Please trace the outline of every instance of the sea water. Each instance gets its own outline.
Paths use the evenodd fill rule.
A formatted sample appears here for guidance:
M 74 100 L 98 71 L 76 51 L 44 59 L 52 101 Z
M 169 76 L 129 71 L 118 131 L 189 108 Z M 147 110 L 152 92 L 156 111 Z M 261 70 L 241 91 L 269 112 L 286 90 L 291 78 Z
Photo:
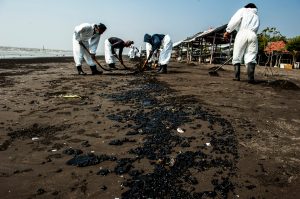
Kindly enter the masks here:
M 13 58 L 25 58 L 44 57 L 57 57 L 72 56 L 72 51 L 62 50 L 45 49 L 33 48 L 26 48 L 10 47 L 0 46 L 0 59 Z

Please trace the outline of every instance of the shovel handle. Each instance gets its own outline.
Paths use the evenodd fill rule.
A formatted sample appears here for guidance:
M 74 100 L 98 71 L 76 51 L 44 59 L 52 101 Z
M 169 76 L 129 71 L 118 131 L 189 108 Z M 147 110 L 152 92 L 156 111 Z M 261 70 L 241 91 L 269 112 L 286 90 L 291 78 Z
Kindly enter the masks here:
M 106 69 L 103 67 L 102 66 L 96 59 L 93 59 L 99 67 L 106 71 L 112 71 L 108 69 Z M 80 45 L 86 50 L 88 54 L 92 57 L 92 55 L 84 44 L 80 42 Z
M 230 57 L 230 58 L 226 60 L 223 64 L 214 70 L 215 73 L 217 71 L 221 68 L 231 60 L 232 60 L 233 57 Z
M 117 58 L 115 59 L 119 59 L 118 60 L 122 65 L 124 68 L 128 70 L 129 68 L 122 63 L 119 58 L 119 56 L 118 58 L 115 54 L 114 56 Z

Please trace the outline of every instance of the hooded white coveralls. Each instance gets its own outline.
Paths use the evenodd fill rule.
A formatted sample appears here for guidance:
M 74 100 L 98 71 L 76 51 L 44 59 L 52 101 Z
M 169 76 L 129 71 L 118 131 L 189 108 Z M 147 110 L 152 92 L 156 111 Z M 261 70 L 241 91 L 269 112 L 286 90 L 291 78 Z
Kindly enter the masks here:
M 136 48 L 138 47 L 135 47 L 133 44 L 130 48 L 131 48 L 128 53 L 129 58 L 133 59 L 137 56 L 138 57 L 140 57 L 139 52 L 140 51 Z
M 100 34 L 94 34 L 94 24 L 83 23 L 83 24 L 76 26 L 74 31 L 73 38 L 73 53 L 74 59 L 76 66 L 80 66 L 82 65 L 83 57 L 89 66 L 94 66 L 95 64 L 93 60 L 86 50 L 79 44 L 79 41 L 82 41 L 85 46 L 89 49 L 91 54 L 96 54 L 97 47 L 100 40 Z
M 256 8 L 241 8 L 233 15 L 227 26 L 226 31 L 230 33 L 235 30 L 239 31 L 238 32 L 235 39 L 233 53 L 233 58 L 232 63 L 234 64 L 241 63 L 244 56 L 244 62 L 247 66 L 248 63 L 256 63 L 256 56 L 258 52 L 258 42 L 256 33 L 257 33 L 260 24 L 259 19 Z
M 162 42 L 162 50 L 160 52 L 158 64 L 163 65 L 164 65 L 168 64 L 171 57 L 173 43 L 169 35 L 165 35 L 165 36 Z
M 163 65 L 164 65 L 168 64 L 171 57 L 173 43 L 169 35 L 165 35 L 162 41 L 160 53 L 159 52 L 158 64 Z M 150 52 L 152 49 L 152 45 L 150 43 L 146 42 L 146 54 L 148 59 Z M 154 56 L 155 52 L 153 52 L 153 54 L 151 58 L 147 61 L 155 61 L 155 57 Z
M 134 48 L 131 48 L 128 53 L 129 58 L 131 59 L 135 58 L 135 55 Z

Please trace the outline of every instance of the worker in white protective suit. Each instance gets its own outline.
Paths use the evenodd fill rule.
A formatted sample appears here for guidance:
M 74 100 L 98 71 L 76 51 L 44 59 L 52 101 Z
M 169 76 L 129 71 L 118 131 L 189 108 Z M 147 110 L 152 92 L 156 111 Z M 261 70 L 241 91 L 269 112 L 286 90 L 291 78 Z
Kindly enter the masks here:
M 106 39 L 104 43 L 105 47 L 105 58 L 106 62 L 109 66 L 112 69 L 116 69 L 115 64 L 115 58 L 117 58 L 124 67 L 123 59 L 122 58 L 122 54 L 124 47 L 130 47 L 134 42 L 129 40 L 127 41 L 123 41 L 122 39 L 115 37 L 111 37 L 107 39 Z M 119 55 L 116 54 L 116 49 L 118 49 L 118 53 Z
M 133 45 L 131 45 L 130 48 L 131 48 L 128 53 L 129 58 L 132 59 L 134 59 L 137 55 L 139 58 L 139 52 L 138 48 Z
M 150 34 L 145 34 L 144 37 L 144 42 L 146 42 L 146 48 L 148 43 L 149 44 L 150 44 L 152 48 L 143 66 L 143 70 L 144 69 L 146 65 L 151 58 L 155 51 L 158 51 L 162 46 L 158 60 L 159 70 L 156 72 L 161 73 L 167 73 L 167 66 L 170 60 L 171 56 L 173 43 L 169 35 L 160 34 L 148 35 Z
M 131 48 L 128 53 L 128 55 L 130 59 L 134 59 L 135 57 L 134 48 L 131 47 Z
M 139 57 L 143 57 L 142 56 L 143 49 L 141 45 L 139 48 Z
M 235 76 L 234 80 L 240 81 L 240 68 L 243 58 L 245 64 L 247 68 L 248 79 L 248 83 L 255 83 L 254 78 L 254 74 L 256 62 L 256 58 L 258 51 L 258 46 L 257 33 L 260 23 L 259 18 L 257 14 L 257 8 L 255 4 L 249 3 L 244 7 L 240 9 L 233 15 L 228 24 L 226 30 L 224 34 L 224 39 L 228 39 L 232 31 L 236 30 L 237 34 L 235 39 L 233 53 L 233 58 L 232 62 L 234 66 L 235 70 Z
M 76 26 L 74 31 L 73 38 L 73 53 L 74 59 L 78 72 L 79 75 L 83 75 L 87 74 L 82 70 L 82 62 L 84 58 L 86 62 L 89 65 L 92 72 L 92 75 L 101 74 L 102 74 L 102 71 L 98 71 L 96 66 L 93 60 L 95 60 L 96 51 L 99 43 L 101 34 L 106 30 L 106 26 L 102 23 L 98 24 L 93 24 L 83 23 L 83 24 Z

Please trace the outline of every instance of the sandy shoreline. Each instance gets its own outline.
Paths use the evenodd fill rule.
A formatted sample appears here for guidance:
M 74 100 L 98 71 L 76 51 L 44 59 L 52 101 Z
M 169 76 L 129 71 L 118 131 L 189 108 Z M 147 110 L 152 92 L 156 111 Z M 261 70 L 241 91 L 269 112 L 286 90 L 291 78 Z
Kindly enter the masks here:
M 299 183 L 299 135 L 300 130 L 299 107 L 300 92 L 292 84 L 278 85 L 267 83 L 271 80 L 283 80 L 299 87 L 300 71 L 272 70 L 278 72 L 273 76 L 264 76 L 265 68 L 258 67 L 256 76 L 260 83 L 253 85 L 247 84 L 244 67 L 241 82 L 232 81 L 232 66 L 225 66 L 219 77 L 208 76 L 208 69 L 212 66 L 170 62 L 169 74 L 159 75 L 149 72 L 133 75 L 124 71 L 106 72 L 99 76 L 77 76 L 72 57 L 56 57 L 51 58 L 10 59 L 0 60 L 0 163 L 0 194 L 5 198 L 132 198 L 150 197 L 167 198 L 173 197 L 182 198 L 295 198 L 300 194 Z M 125 64 L 133 68 L 136 63 L 125 60 Z M 84 65 L 84 70 L 90 74 L 89 67 Z M 103 56 L 97 59 L 103 64 Z

